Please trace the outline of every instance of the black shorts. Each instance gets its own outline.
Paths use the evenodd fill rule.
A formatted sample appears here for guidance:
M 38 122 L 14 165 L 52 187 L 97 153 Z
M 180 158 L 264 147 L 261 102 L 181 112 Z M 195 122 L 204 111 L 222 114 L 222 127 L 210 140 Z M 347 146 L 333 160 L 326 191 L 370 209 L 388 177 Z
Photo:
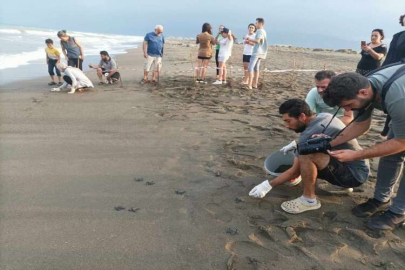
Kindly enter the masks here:
M 353 175 L 346 164 L 346 163 L 339 162 L 336 158 L 330 157 L 329 165 L 323 169 L 318 172 L 318 178 L 325 180 L 331 184 L 334 185 L 346 188 L 350 188 L 357 187 L 364 183 L 358 181 Z
M 211 57 L 208 57 L 198 56 L 198 59 L 207 60 L 211 59 Z
M 251 55 L 243 55 L 243 62 L 245 63 L 249 63 L 250 61 Z

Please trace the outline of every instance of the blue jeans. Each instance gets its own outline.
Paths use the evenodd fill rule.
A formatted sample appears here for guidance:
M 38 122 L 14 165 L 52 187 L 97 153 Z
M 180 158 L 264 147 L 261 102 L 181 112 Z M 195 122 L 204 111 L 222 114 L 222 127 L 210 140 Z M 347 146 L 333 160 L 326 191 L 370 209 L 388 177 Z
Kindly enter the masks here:
M 400 181 L 400 185 L 398 190 L 397 195 L 393 200 L 392 204 L 389 209 L 391 211 L 397 214 L 405 214 L 405 176 L 404 171 L 405 151 L 393 155 L 382 157 L 380 159 L 378 169 L 377 180 L 375 188 L 374 197 L 376 199 L 383 202 L 387 202 L 391 197 L 394 191 L 394 188 L 397 182 Z M 391 129 L 388 135 L 388 139 L 392 139 L 394 135 Z
M 261 58 L 256 57 L 258 56 L 253 56 L 253 54 L 250 59 L 250 60 L 248 68 L 248 72 L 257 71 L 259 71 Z

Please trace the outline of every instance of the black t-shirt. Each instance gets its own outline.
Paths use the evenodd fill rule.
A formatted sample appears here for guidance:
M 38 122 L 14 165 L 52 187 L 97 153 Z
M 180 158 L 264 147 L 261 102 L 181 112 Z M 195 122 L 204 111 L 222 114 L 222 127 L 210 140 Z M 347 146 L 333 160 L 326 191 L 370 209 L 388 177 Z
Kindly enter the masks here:
M 372 57 L 369 53 L 363 50 L 361 52 L 362 57 L 357 67 L 358 69 L 367 70 L 374 70 L 380 67 L 381 65 L 381 60 L 377 60 Z M 386 55 L 387 51 L 387 48 L 385 44 L 381 44 L 380 46 L 372 48 L 376 53 Z
M 399 60 L 403 57 L 405 57 L 405 30 L 398 38 L 396 46 L 397 50 L 397 54 L 399 55 Z

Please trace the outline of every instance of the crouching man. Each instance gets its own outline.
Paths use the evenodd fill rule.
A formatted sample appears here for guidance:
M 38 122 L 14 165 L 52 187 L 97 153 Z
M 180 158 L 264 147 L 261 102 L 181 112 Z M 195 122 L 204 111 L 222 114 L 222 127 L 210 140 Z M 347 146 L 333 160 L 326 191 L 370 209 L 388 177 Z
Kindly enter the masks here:
M 101 51 L 100 54 L 101 60 L 97 67 L 91 64 L 90 63 L 89 67 L 97 70 L 97 75 L 99 79 L 99 85 L 108 84 L 112 84 L 116 82 L 120 79 L 120 75 L 118 71 L 117 65 L 115 60 L 111 58 L 107 51 Z
M 266 180 L 252 189 L 249 195 L 253 197 L 262 198 L 273 188 L 289 181 L 301 175 L 303 186 L 303 195 L 296 199 L 282 203 L 281 208 L 288 213 L 296 214 L 311 210 L 315 210 L 321 208 L 321 203 L 317 200 L 315 192 L 315 186 L 317 178 L 324 179 L 333 185 L 345 188 L 351 188 L 360 186 L 366 181 L 369 175 L 369 164 L 367 160 L 361 160 L 346 162 L 339 162 L 336 158 L 329 156 L 326 152 L 321 152 L 303 155 L 304 154 L 297 154 L 301 151 L 299 147 L 295 158 L 293 166 L 282 174 L 270 182 Z M 312 135 L 324 133 L 332 138 L 338 134 L 345 126 L 342 121 L 330 114 L 324 113 L 317 115 L 312 112 L 305 101 L 298 99 L 290 99 L 282 104 L 278 110 L 281 115 L 285 126 L 297 133 L 301 133 L 298 144 L 305 142 L 312 138 Z M 355 150 L 361 150 L 357 140 L 354 139 L 331 149 L 334 150 L 346 149 Z M 295 141 L 282 149 L 285 153 L 297 149 L 297 144 Z M 324 130 L 330 121 L 328 128 Z
M 60 71 L 64 73 L 63 80 L 64 78 L 64 83 L 58 88 L 52 88 L 51 92 L 57 92 L 62 90 L 63 89 L 67 88 L 68 85 L 71 85 L 71 90 L 68 94 L 74 94 L 76 90 L 82 91 L 85 88 L 94 88 L 93 84 L 92 83 L 89 79 L 80 69 L 73 67 L 67 66 L 66 64 L 62 63 L 57 63 L 57 67 Z

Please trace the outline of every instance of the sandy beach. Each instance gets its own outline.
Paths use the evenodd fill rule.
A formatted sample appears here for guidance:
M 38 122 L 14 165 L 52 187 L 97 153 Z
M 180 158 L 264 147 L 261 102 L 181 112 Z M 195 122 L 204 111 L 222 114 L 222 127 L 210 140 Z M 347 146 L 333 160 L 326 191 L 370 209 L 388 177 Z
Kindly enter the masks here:
M 378 159 L 371 160 L 373 174 L 367 182 L 349 195 L 336 195 L 317 189 L 317 195 L 322 203 L 321 209 L 297 215 L 286 214 L 280 207 L 281 202 L 301 196 L 302 187 L 277 187 L 263 199 L 250 198 L 247 193 L 257 184 L 272 177 L 265 174 L 263 164 L 266 157 L 298 136 L 283 127 L 278 111 L 279 105 L 290 97 L 304 98 L 313 84 L 314 70 L 329 69 L 339 72 L 354 71 L 361 56 L 357 54 L 289 47 L 270 47 L 268 59 L 263 63 L 259 89 L 248 92 L 239 86 L 242 75 L 242 45 L 235 45 L 228 67 L 232 67 L 227 85 L 213 86 L 215 68 L 208 69 L 209 84 L 195 84 L 193 77 L 197 56 L 197 48 L 191 41 L 167 39 L 160 82 L 156 85 L 141 85 L 143 55 L 139 48 L 117 57 L 124 84 L 99 86 L 83 93 L 50 92 L 45 69 L 43 78 L 2 86 L 0 92 L 0 193 L 0 269 L 99 269 L 200 269 L 227 270 L 275 269 L 405 269 L 405 227 L 392 232 L 374 232 L 365 227 L 365 219 L 357 218 L 350 213 L 352 207 L 372 196 Z M 380 141 L 379 135 L 386 116 L 380 114 L 374 117 L 371 130 L 358 141 L 365 148 Z M 87 72 L 94 85 L 98 82 L 95 72 Z M 273 72 L 292 69 L 301 71 Z M 211 60 L 210 67 L 215 67 L 215 61 Z

